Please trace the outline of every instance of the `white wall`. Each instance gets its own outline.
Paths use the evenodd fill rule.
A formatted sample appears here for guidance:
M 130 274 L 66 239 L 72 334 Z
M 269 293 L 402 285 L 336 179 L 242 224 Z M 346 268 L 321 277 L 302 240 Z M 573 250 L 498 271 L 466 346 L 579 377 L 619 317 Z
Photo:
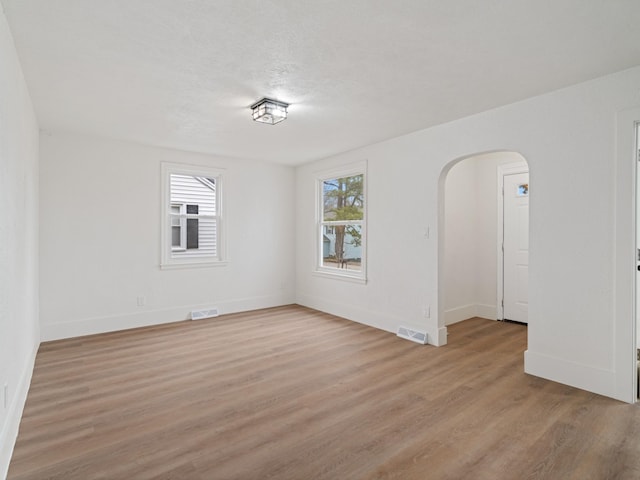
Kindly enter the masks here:
M 618 174 L 621 161 L 616 154 L 618 129 L 633 129 L 633 122 L 616 122 L 618 113 L 639 103 L 640 67 L 319 161 L 297 168 L 297 302 L 393 332 L 400 323 L 426 328 L 432 343 L 445 344 L 444 305 L 439 284 L 442 254 L 438 247 L 444 232 L 439 229 L 445 172 L 452 161 L 479 153 L 504 150 L 518 152 L 528 161 L 532 188 L 530 200 L 530 314 L 528 350 L 525 355 L 527 372 L 631 402 L 632 398 L 631 354 L 632 350 L 631 317 L 624 303 L 632 276 L 615 277 L 618 259 L 616 231 L 627 232 L 633 224 L 632 216 L 619 213 L 620 205 L 632 204 L 632 191 L 627 186 L 618 193 L 617 188 L 630 174 Z M 368 163 L 368 241 L 368 282 L 365 286 L 314 276 L 314 174 L 319 170 L 367 159 Z M 424 318 L 425 306 L 430 306 L 430 318 Z M 429 239 L 423 233 L 430 228 Z
M 478 226 L 482 221 L 478 218 L 477 205 L 477 171 L 478 167 L 476 159 L 466 159 L 452 167 L 446 177 L 444 209 L 445 213 L 444 272 L 444 294 L 445 302 L 444 306 L 445 324 L 448 325 L 477 315 L 478 255 L 480 254 L 478 242 Z
M 8 26 L 3 12 L 0 17 L 0 217 L 0 322 L 0 478 L 5 478 L 29 384 L 36 351 L 39 344 L 38 307 L 38 126 Z M 4 385 L 8 388 L 7 408 L 4 405 Z
M 294 302 L 293 265 L 294 205 L 293 191 L 294 173 L 292 168 L 263 163 L 227 159 L 63 133 L 41 133 L 41 222 L 40 226 L 41 286 L 41 321 L 43 340 L 121 329 L 186 319 L 192 309 L 217 306 L 221 314 L 285 304 Z M 160 165 L 163 161 L 224 168 L 224 194 L 228 256 L 227 266 L 160 270 Z M 138 296 L 145 297 L 145 306 L 137 306 Z
M 511 152 L 494 152 L 467 158 L 454 165 L 446 175 L 444 193 L 445 236 L 442 247 L 444 251 L 443 267 L 444 273 L 444 308 L 445 324 L 447 325 L 476 316 L 489 319 L 497 319 L 497 219 L 498 191 L 497 170 L 498 166 L 516 162 L 522 162 L 523 158 L 518 154 Z

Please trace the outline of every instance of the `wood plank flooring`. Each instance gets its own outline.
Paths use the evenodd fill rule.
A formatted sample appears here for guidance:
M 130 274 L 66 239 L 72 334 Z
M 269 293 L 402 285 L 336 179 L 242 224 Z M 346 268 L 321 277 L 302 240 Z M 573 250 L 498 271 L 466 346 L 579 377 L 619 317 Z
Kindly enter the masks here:
M 526 326 L 472 318 L 449 327 L 449 346 L 439 348 L 418 345 L 375 329 L 298 306 L 289 306 L 192 322 L 186 322 L 46 343 L 40 349 L 8 477 L 12 480 L 168 479 L 195 480 L 239 479 L 405 479 L 517 479 L 640 479 L 640 408 L 523 374 L 523 352 L 526 347 Z

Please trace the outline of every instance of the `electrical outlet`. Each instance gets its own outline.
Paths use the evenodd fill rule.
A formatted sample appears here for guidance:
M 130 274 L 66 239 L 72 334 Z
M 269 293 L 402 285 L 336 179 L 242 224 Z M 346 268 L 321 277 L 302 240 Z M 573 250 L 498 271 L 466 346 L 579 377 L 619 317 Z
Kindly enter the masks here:
M 423 314 L 424 318 L 430 318 L 430 306 L 425 306 L 423 309 Z
M 138 296 L 137 299 L 137 305 L 140 307 L 145 305 L 146 301 L 145 297 L 143 296 Z

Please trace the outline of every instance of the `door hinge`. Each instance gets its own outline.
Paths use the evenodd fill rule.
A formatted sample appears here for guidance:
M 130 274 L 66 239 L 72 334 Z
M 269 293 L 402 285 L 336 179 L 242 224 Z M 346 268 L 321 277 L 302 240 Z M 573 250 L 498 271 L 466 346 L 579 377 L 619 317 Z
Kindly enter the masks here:
M 504 307 L 504 299 L 502 299 L 501 302 L 501 306 Z

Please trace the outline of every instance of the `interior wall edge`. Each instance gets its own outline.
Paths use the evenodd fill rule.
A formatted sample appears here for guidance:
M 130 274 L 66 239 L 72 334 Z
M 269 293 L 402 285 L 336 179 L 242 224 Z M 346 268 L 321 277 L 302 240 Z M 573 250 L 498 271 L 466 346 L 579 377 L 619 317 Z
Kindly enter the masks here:
M 18 433 L 21 420 L 28 393 L 35 364 L 36 357 L 40 342 L 36 342 L 20 376 L 15 393 L 9 406 L 7 419 L 0 434 L 0 478 L 6 478 Z
M 524 352 L 524 369 L 525 373 L 612 398 L 632 404 L 633 399 L 623 397 L 619 395 L 615 388 L 616 372 L 609 370 L 597 368 L 587 365 L 568 361 L 564 359 L 529 350 Z

